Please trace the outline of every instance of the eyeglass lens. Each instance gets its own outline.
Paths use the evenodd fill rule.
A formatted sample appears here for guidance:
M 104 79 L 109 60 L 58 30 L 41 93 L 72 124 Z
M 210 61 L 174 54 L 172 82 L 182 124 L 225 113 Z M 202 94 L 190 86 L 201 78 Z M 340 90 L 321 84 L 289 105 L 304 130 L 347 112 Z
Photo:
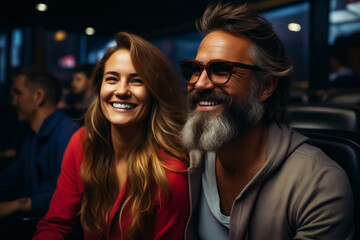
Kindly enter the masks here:
M 228 64 L 224 62 L 212 62 L 208 67 L 208 71 L 207 71 L 210 76 L 210 78 L 214 83 L 218 83 L 221 84 L 227 82 L 230 76 L 231 72 L 231 66 Z
M 209 77 L 212 82 L 219 84 L 226 83 L 228 80 L 230 76 L 231 72 L 231 66 L 228 64 L 224 62 L 213 62 L 208 65 L 206 70 Z M 185 79 L 188 83 L 194 83 L 197 81 L 201 74 L 202 70 L 202 66 L 198 62 L 192 61 L 188 61 L 190 62 L 185 62 L 182 67 L 183 74 Z

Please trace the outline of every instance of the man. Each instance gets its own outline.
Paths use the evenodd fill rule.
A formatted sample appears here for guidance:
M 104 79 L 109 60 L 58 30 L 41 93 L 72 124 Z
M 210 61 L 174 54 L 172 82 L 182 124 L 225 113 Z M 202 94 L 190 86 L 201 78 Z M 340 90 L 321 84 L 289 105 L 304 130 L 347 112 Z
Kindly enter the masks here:
M 329 86 L 335 88 L 348 88 L 360 86 L 360 78 L 352 70 L 349 66 L 349 59 L 348 55 L 349 51 L 349 38 L 341 36 L 337 38 L 331 46 L 329 50 L 330 54 L 330 64 L 332 71 L 329 76 Z
M 184 78 L 188 83 L 190 114 L 182 133 L 184 145 L 190 150 L 190 158 L 189 177 L 192 212 L 186 232 L 186 239 L 277 239 L 351 239 L 353 234 L 352 214 L 353 204 L 351 189 L 346 174 L 343 169 L 330 159 L 320 150 L 308 144 L 308 139 L 284 124 L 286 96 L 292 70 L 292 65 L 286 56 L 284 47 L 272 28 L 271 24 L 261 17 L 251 13 L 245 5 L 241 5 L 217 3 L 208 7 L 198 23 L 198 28 L 205 36 L 200 45 L 195 60 L 185 60 L 180 63 Z
M 31 128 L 23 143 L 17 160 L 0 172 L 0 193 L 2 202 L 0 202 L 0 218 L 3 228 L 7 222 L 10 225 L 8 220 L 13 215 L 20 212 L 27 213 L 32 216 L 41 216 L 47 211 L 51 197 L 55 189 L 64 151 L 72 135 L 78 128 L 77 124 L 63 112 L 56 107 L 61 95 L 60 85 L 57 79 L 51 74 L 45 70 L 35 67 L 24 67 L 16 74 L 11 91 L 13 99 L 12 102 L 17 111 L 19 121 L 28 123 Z
M 95 96 L 93 82 L 91 76 L 92 76 L 93 66 L 89 64 L 80 64 L 75 66 L 73 70 L 73 76 L 71 84 L 72 90 L 71 94 L 67 96 L 66 102 L 60 102 L 59 107 L 62 108 L 72 108 L 82 110 L 87 109 L 92 102 Z

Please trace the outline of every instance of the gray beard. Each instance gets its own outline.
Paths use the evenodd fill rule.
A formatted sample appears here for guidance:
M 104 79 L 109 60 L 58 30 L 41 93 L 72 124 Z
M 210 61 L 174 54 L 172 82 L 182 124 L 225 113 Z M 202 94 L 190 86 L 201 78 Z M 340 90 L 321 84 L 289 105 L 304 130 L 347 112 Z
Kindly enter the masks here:
M 255 89 L 253 89 L 245 100 L 244 103 L 238 106 L 234 106 L 234 104 L 225 105 L 223 111 L 219 113 L 205 112 L 194 110 L 189 114 L 188 119 L 181 133 L 182 140 L 183 144 L 187 150 L 198 149 L 205 151 L 216 151 L 225 144 L 233 140 L 252 129 L 262 118 L 264 113 L 264 108 L 263 103 L 259 101 Z

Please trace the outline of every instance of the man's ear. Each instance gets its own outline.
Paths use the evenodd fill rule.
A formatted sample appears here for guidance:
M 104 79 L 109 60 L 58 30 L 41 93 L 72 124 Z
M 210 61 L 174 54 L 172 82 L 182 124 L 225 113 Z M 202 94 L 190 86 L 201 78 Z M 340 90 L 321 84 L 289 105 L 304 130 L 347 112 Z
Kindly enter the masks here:
M 35 91 L 34 96 L 36 104 L 39 106 L 43 105 L 45 101 L 45 91 L 42 89 L 38 89 L 36 90 Z
M 266 101 L 272 94 L 276 88 L 278 83 L 278 77 L 276 76 L 271 75 L 266 78 L 261 86 L 261 88 L 259 96 L 259 100 L 262 102 Z

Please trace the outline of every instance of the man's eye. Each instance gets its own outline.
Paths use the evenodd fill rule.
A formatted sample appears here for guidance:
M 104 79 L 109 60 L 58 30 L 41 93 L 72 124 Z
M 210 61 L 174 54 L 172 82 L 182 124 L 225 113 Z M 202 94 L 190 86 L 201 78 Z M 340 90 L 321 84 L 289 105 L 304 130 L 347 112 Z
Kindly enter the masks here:
M 194 71 L 192 75 L 197 76 L 201 75 L 200 74 L 200 71 Z
M 224 66 L 220 66 L 222 65 L 218 66 L 214 66 L 211 68 L 211 72 L 217 75 L 225 75 L 229 74 L 230 70 L 228 67 Z
M 22 95 L 20 94 L 23 92 L 18 91 L 20 90 L 15 89 L 13 91 L 12 89 L 11 95 L 16 96 Z
M 227 71 L 215 71 L 217 72 L 212 72 L 215 74 L 220 76 L 224 76 L 229 75 L 229 72 Z

